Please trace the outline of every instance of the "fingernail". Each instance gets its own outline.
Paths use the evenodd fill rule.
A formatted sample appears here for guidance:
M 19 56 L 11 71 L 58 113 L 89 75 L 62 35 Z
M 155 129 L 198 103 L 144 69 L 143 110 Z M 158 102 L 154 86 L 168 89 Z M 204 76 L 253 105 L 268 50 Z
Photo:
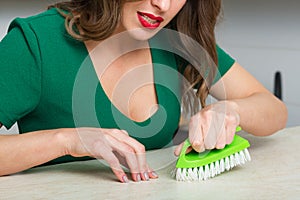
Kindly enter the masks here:
M 125 175 L 122 177 L 123 183 L 129 183 L 129 181 L 126 175 Z
M 203 145 L 200 149 L 200 152 L 204 152 L 206 150 L 204 146 Z
M 148 182 L 149 180 L 148 172 L 146 172 L 144 173 L 144 177 Z
M 153 171 L 151 172 L 152 176 L 157 177 L 158 177 L 158 174 L 155 172 Z
M 139 173 L 136 177 L 138 183 L 139 182 L 141 181 L 141 177 Z

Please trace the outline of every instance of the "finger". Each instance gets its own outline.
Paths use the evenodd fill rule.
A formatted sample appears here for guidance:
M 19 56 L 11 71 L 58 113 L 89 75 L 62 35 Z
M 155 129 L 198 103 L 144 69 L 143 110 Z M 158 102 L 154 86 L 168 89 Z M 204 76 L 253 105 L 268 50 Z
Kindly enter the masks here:
M 118 159 L 121 164 L 122 165 L 128 169 L 129 169 L 129 167 L 124 157 L 119 154 L 118 152 L 114 152 L 114 153 Z M 158 178 L 158 174 L 152 169 L 148 166 L 148 175 L 150 179 L 153 179 Z M 141 175 L 139 174 L 135 174 L 137 181 L 141 181 Z
M 227 143 L 226 144 L 227 133 L 225 128 L 223 128 L 219 131 L 221 132 L 219 133 L 217 141 L 215 147 L 218 149 L 223 149 Z
M 235 113 L 236 114 L 231 114 L 226 117 L 227 124 L 226 129 L 226 144 L 230 144 L 233 140 L 236 130 L 237 126 L 238 126 L 240 121 L 240 117 L 239 114 Z
M 158 178 L 158 174 L 152 169 L 148 167 L 148 174 L 150 179 L 157 179 Z
M 226 134 L 227 134 L 226 130 L 227 124 L 225 118 L 225 116 L 221 114 L 217 114 L 216 117 L 219 123 L 218 129 L 216 131 L 217 137 L 216 139 L 215 148 L 219 149 L 223 149 L 225 147 L 226 143 Z
M 184 142 L 183 142 L 180 144 L 175 148 L 174 155 L 178 157 L 180 155 Z
M 120 141 L 115 138 L 116 135 L 125 135 L 125 134 L 118 130 L 111 130 L 110 134 L 106 134 L 107 140 L 110 146 L 115 153 L 114 155 L 119 155 L 120 159 L 122 162 L 124 166 L 128 166 L 128 168 L 132 174 L 132 179 L 135 181 L 139 181 L 140 178 L 139 178 L 138 174 L 140 174 L 140 172 L 136 156 L 134 150 L 129 146 L 123 142 Z M 124 160 L 125 157 L 125 162 Z
M 125 157 L 130 168 L 133 174 L 134 180 L 138 180 L 139 178 L 138 174 L 140 174 L 141 179 L 144 180 L 149 180 L 149 176 L 147 172 L 148 170 L 146 159 L 146 153 L 145 146 L 140 143 L 126 134 L 125 135 L 123 130 L 122 130 L 118 132 L 115 132 L 114 137 L 116 137 L 116 139 L 122 143 L 128 145 L 126 146 L 120 147 L 121 152 L 123 152 L 123 156 Z
M 112 145 L 114 150 L 118 152 L 119 154 L 125 158 L 127 165 L 131 173 L 133 181 L 140 181 L 142 177 L 141 176 L 141 171 L 139 168 L 138 160 L 134 150 L 131 147 L 124 143 L 122 143 L 113 139 L 111 142 Z
M 214 149 L 216 145 L 217 141 L 217 131 L 220 131 L 215 129 L 215 128 L 210 129 L 207 133 L 205 138 L 204 139 L 204 145 L 205 149 Z
M 128 136 L 129 136 L 128 132 L 125 130 L 121 130 L 121 132 Z
M 129 181 L 127 176 L 123 170 L 117 162 L 113 162 L 109 164 L 111 165 L 110 166 L 113 172 L 119 180 L 123 183 L 128 183 Z
M 230 125 L 232 126 L 227 126 L 226 129 L 226 144 L 230 144 L 233 140 L 236 130 L 236 126 L 234 126 Z
M 193 149 L 191 146 L 189 147 L 188 147 L 185 153 L 187 154 L 191 152 Z M 204 150 L 203 149 L 203 151 L 204 151 Z
M 174 155 L 178 157 L 181 153 L 183 145 L 184 145 L 184 142 L 182 143 L 176 147 L 175 152 L 174 150 Z M 186 154 L 187 154 L 193 150 L 193 148 L 192 147 L 188 147 L 185 153 Z
M 127 162 L 126 158 L 119 153 L 118 152 L 114 152 L 114 153 L 117 157 L 120 163 L 125 167 L 130 170 L 130 167 Z M 142 180 L 141 175 L 140 173 L 136 173 L 131 170 L 130 173 L 131 171 L 132 180 L 136 182 L 140 182 Z
M 146 161 L 145 151 L 143 150 L 135 150 L 130 146 L 124 143 L 118 147 L 118 151 L 120 151 L 125 158 L 129 168 L 132 174 L 132 177 L 134 181 L 138 181 L 142 180 L 147 181 L 150 179 L 148 173 L 148 169 Z M 138 151 L 140 152 L 135 152 Z
M 215 129 L 214 122 L 213 124 L 210 116 L 206 116 L 206 120 L 203 122 L 202 126 L 203 140 L 202 151 L 204 151 L 206 149 L 211 149 L 214 147 L 214 143 L 212 146 L 211 142 L 216 140 L 214 134 L 215 136 Z
M 120 142 L 125 144 L 132 148 L 134 151 L 134 152 L 143 156 L 141 159 L 146 160 L 145 152 L 145 148 L 144 145 L 139 142 L 133 138 L 128 135 L 127 131 L 123 130 L 114 129 L 111 135 L 113 137 Z M 146 166 L 147 166 L 145 162 L 144 167 L 144 169 L 147 170 Z
M 155 179 L 159 178 L 158 174 L 154 171 L 150 171 L 152 172 L 149 172 L 149 175 L 150 179 Z
M 202 127 L 200 123 L 200 114 L 196 114 L 198 115 L 193 116 L 190 121 L 189 126 L 189 139 L 191 144 L 193 148 L 194 149 L 198 152 L 204 151 L 203 150 L 203 134 Z
M 218 122 L 217 124 L 215 113 L 211 111 L 211 107 L 209 110 L 208 106 L 206 111 L 202 113 L 203 118 L 202 123 L 203 141 L 203 149 L 212 149 L 215 147 L 217 139 L 217 132 L 216 130 L 218 126 Z
M 142 180 L 147 181 L 149 180 L 148 169 L 148 165 L 146 159 L 146 153 L 145 146 L 141 144 L 134 140 L 133 143 L 136 143 L 135 147 L 134 145 L 134 150 L 136 154 L 137 159 L 140 172 L 141 172 L 141 176 Z M 129 140 L 128 142 L 130 142 Z
M 210 123 L 203 127 L 208 130 L 205 131 L 204 141 L 205 147 L 207 149 L 215 149 L 218 142 L 219 136 L 225 133 L 224 130 L 224 118 L 222 114 L 214 113 L 214 115 L 209 115 L 205 118 L 209 119 L 207 121 L 207 123 Z
M 117 158 L 112 151 L 111 151 L 106 148 L 102 148 L 102 152 L 100 152 L 101 156 L 110 166 L 113 172 L 119 180 L 120 181 L 123 183 L 128 183 L 129 181 L 127 176 L 121 167 L 119 160 Z
M 129 169 L 129 167 L 127 163 L 125 158 L 119 153 L 115 151 L 113 151 L 113 152 L 119 161 L 121 165 L 128 169 Z

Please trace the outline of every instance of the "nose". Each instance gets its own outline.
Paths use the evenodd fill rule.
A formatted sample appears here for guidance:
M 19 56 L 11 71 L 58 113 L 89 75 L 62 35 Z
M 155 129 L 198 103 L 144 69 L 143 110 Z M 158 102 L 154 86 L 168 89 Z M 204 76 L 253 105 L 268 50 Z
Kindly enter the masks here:
M 170 6 L 170 1 L 172 0 L 151 0 L 151 4 L 158 9 L 163 12 L 165 12 L 169 10 Z

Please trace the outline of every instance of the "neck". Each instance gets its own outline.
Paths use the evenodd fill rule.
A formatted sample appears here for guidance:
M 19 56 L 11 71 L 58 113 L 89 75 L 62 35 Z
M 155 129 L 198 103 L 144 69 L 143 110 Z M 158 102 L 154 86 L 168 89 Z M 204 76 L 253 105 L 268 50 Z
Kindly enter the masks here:
M 95 51 L 99 52 L 101 50 L 102 54 L 104 51 L 114 55 L 122 55 L 135 50 L 149 48 L 149 46 L 148 41 L 143 41 L 137 40 L 131 37 L 129 33 L 125 32 L 120 32 L 122 33 L 114 33 L 113 35 L 106 39 L 101 41 L 86 41 L 85 44 L 90 52 Z
M 134 58 L 138 59 L 138 54 L 146 49 L 149 49 L 148 41 L 144 41 L 136 40 L 129 35 L 129 34 L 125 32 L 115 33 L 107 39 L 100 41 L 85 41 L 86 47 L 89 53 L 92 58 L 98 58 L 95 60 L 93 60 L 94 65 L 98 67 L 97 71 L 101 74 L 105 71 L 108 66 L 109 66 L 119 58 L 129 55 L 136 55 L 130 58 Z

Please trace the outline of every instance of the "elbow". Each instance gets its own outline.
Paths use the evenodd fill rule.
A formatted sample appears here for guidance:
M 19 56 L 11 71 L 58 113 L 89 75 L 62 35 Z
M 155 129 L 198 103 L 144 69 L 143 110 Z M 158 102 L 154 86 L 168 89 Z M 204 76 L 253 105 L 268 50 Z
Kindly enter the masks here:
M 0 171 L 0 177 L 7 176 L 11 174 Z
M 281 111 L 279 114 L 278 125 L 279 123 L 279 130 L 286 128 L 288 119 L 288 111 L 287 107 L 284 102 L 280 101 Z
M 269 127 L 269 130 L 265 132 L 264 136 L 267 136 L 272 135 L 281 130 L 285 128 L 286 128 L 288 119 L 288 110 L 284 102 L 280 101 L 279 100 L 279 104 L 277 106 L 276 112 L 275 114 L 273 113 L 275 117 L 271 117 L 269 118 L 273 120 L 271 121 L 270 122 L 270 126 L 266 126 Z
M 2 165 L 0 171 L 0 177 L 11 175 L 13 173 L 10 173 L 9 167 L 4 165 Z M 2 163 L 3 160 L 0 159 L 0 163 Z
M 0 172 L 0 178 L 3 177 L 12 175 L 16 173 L 17 173 L 17 171 L 15 172 L 10 171 L 7 167 L 6 169 L 1 169 Z
M 288 110 L 285 104 L 281 101 L 278 102 L 276 106 L 276 109 L 275 109 L 262 119 L 264 125 L 260 128 L 248 132 L 255 136 L 260 136 L 265 137 L 263 136 L 268 136 L 272 135 L 285 128 L 286 128 L 288 119 Z
M 288 119 L 288 110 L 286 104 L 282 101 L 278 99 L 277 98 L 278 102 L 276 106 L 275 113 L 273 113 L 275 117 L 273 117 L 273 122 L 271 122 L 273 125 L 275 129 L 275 132 L 280 130 L 286 128 Z

